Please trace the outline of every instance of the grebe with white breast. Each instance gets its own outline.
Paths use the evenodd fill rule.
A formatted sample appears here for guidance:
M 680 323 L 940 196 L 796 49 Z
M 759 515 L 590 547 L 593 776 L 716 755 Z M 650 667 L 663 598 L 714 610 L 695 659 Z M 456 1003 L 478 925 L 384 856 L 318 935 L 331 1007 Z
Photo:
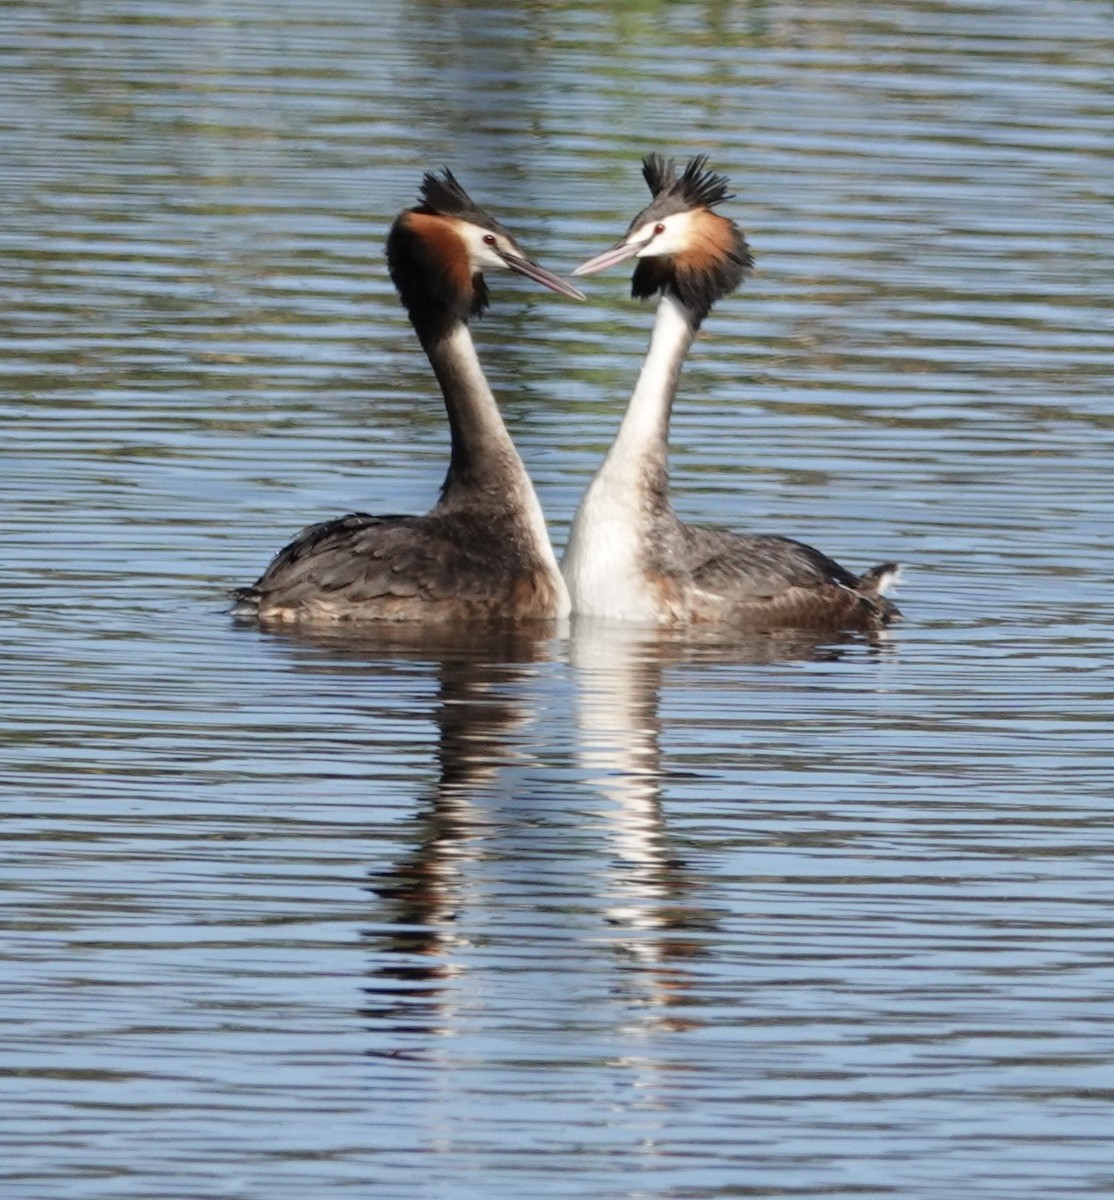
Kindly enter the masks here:
M 653 198 L 617 244 L 576 268 L 573 275 L 586 275 L 635 257 L 631 294 L 641 299 L 660 294 L 649 350 L 615 440 L 579 505 L 562 563 L 575 615 L 675 626 L 706 622 L 728 623 L 749 631 L 773 629 L 878 629 L 901 615 L 884 594 L 897 576 L 898 564 L 886 562 L 857 576 L 814 548 L 786 537 L 740 533 L 721 528 L 686 524 L 676 517 L 669 498 L 668 441 L 670 415 L 683 363 L 698 329 L 716 301 L 736 289 L 753 263 L 746 240 L 736 223 L 713 210 L 729 197 L 727 179 L 707 169 L 705 155 L 693 158 L 679 177 L 674 162 L 653 153 L 643 161 L 643 174 Z

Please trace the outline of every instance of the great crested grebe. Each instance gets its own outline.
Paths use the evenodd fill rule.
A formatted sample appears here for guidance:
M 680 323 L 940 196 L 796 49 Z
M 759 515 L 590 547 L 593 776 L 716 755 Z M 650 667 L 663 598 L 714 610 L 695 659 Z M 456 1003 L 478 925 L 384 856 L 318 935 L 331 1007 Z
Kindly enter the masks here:
M 640 300 L 661 293 L 648 353 L 615 440 L 578 507 L 562 563 L 574 614 L 663 625 L 722 621 L 753 632 L 770 629 L 876 629 L 900 615 L 883 594 L 896 577 L 898 565 L 884 562 L 858 577 L 812 547 L 784 537 L 738 533 L 720 528 L 684 524 L 674 513 L 669 499 L 668 436 L 670 415 L 682 365 L 696 333 L 715 302 L 738 287 L 753 262 L 744 235 L 734 222 L 712 210 L 729 197 L 727 179 L 708 170 L 705 155 L 693 158 L 678 178 L 675 163 L 654 153 L 643 160 L 643 175 L 654 197 L 616 245 L 574 269 L 573 275 L 587 275 L 636 256 L 631 293 Z
M 424 516 L 374 516 L 358 512 L 308 527 L 276 555 L 255 585 L 237 590 L 233 615 L 274 623 L 385 621 L 525 620 L 559 618 L 569 614 L 569 600 L 535 490 L 505 426 L 478 359 L 467 322 L 489 306 L 483 271 L 507 268 L 570 298 L 585 299 L 575 287 L 528 259 L 507 230 L 473 203 L 448 168 L 442 175 L 425 174 L 417 206 L 401 213 L 388 233 L 387 256 L 390 274 L 443 392 L 451 433 L 450 465 L 437 504 Z

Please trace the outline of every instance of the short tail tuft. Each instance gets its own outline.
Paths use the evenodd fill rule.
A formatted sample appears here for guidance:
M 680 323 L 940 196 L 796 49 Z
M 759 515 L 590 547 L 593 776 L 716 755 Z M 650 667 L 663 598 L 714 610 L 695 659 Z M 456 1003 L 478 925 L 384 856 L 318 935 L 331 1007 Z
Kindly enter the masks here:
M 901 618 L 901 611 L 886 596 L 887 591 L 897 583 L 901 570 L 900 564 L 893 562 L 886 562 L 869 569 L 862 574 L 855 589 L 862 598 L 863 603 L 869 605 L 877 622 L 883 626 Z
M 233 593 L 233 604 L 230 610 L 230 615 L 237 618 L 254 617 L 258 616 L 261 593 L 255 585 L 236 589 Z
M 885 596 L 899 581 L 902 569 L 901 564 L 894 562 L 885 562 L 869 569 L 862 574 L 859 583 L 859 590 L 868 595 Z

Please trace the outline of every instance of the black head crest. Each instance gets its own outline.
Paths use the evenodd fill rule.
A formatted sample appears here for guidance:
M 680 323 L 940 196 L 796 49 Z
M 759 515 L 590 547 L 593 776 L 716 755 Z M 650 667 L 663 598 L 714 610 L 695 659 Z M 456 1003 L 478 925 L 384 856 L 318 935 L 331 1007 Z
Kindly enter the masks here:
M 642 170 L 643 176 L 651 193 L 654 198 L 668 190 L 676 183 L 676 169 L 674 160 L 665 158 L 656 152 L 648 155 L 643 159 Z
M 471 199 L 450 169 L 445 167 L 440 176 L 432 172 L 425 173 L 420 188 L 420 203 L 415 210 L 422 213 L 457 218 L 485 228 L 498 229 L 498 225 Z
M 666 216 L 703 207 L 710 209 L 732 198 L 727 178 L 709 169 L 707 156 L 702 154 L 692 158 L 678 178 L 675 161 L 653 152 L 643 159 L 643 176 L 653 196 L 652 202 L 640 217 L 644 220 Z
M 697 155 L 688 163 L 677 185 L 679 191 L 692 207 L 701 206 L 711 208 L 734 197 L 730 191 L 727 178 L 707 168 L 707 155 Z

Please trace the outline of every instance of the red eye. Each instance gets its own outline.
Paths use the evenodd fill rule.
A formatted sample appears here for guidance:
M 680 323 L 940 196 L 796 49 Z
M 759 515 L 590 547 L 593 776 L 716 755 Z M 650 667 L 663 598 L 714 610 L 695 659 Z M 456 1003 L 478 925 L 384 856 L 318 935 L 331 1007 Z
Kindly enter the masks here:
M 483 236 L 482 240 L 485 245 L 492 246 L 496 246 L 496 238 L 493 234 L 488 234 Z
M 655 236 L 665 232 L 666 227 L 663 223 L 659 223 L 655 227 L 654 232 Z

